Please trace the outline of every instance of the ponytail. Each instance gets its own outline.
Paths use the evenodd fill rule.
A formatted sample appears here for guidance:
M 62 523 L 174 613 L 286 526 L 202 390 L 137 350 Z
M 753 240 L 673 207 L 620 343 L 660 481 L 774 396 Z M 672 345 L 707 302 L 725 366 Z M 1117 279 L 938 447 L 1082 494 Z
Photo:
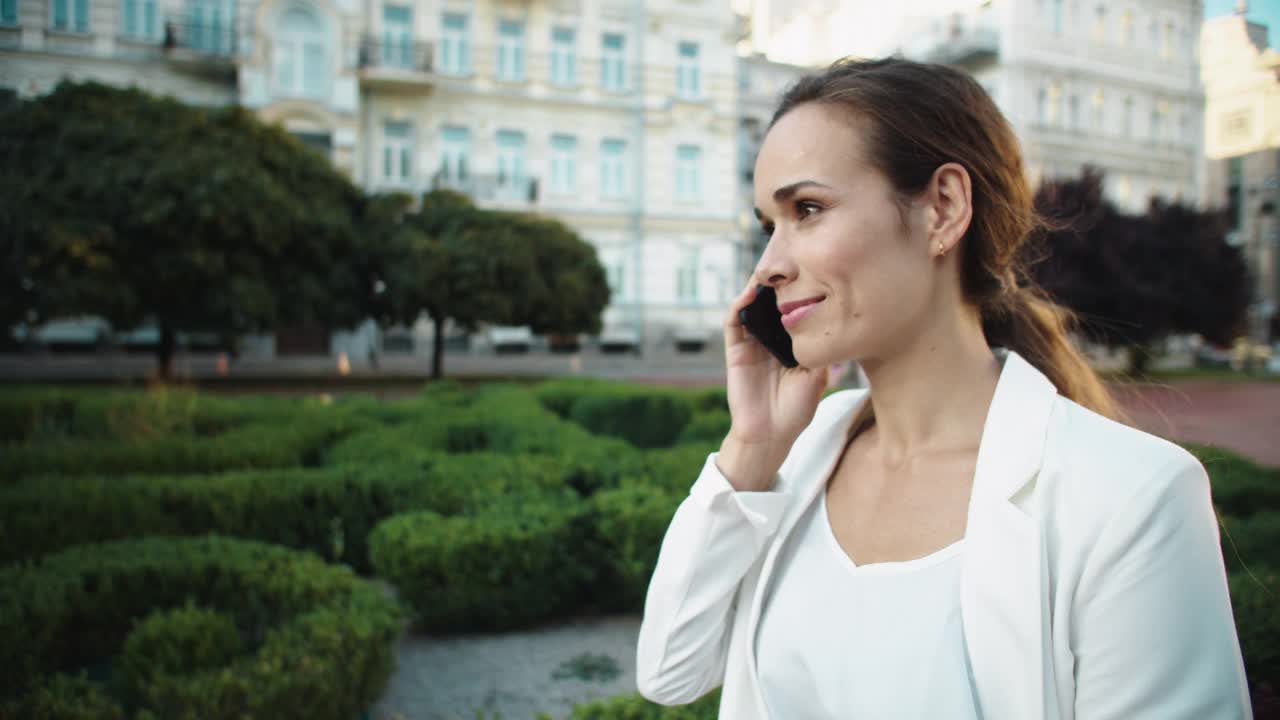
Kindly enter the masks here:
M 1007 348 L 1017 353 L 1044 374 L 1063 396 L 1095 412 L 1119 421 L 1127 420 L 1111 394 L 1071 339 L 1069 332 L 1075 325 L 1075 317 L 1070 311 L 1056 304 L 1036 285 L 1011 286 L 992 297 L 982 307 L 983 329 L 989 346 Z

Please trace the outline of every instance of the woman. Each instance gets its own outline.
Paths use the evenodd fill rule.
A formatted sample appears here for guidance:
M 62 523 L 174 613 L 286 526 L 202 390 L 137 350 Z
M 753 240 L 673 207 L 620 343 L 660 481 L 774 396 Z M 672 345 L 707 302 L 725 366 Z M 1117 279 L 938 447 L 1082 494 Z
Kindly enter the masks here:
M 1028 285 L 1014 260 L 1036 221 L 1015 135 L 990 99 L 971 77 L 943 67 L 892 59 L 841 62 L 793 87 L 780 103 L 755 169 L 757 214 L 771 238 L 748 287 L 734 303 L 724 324 L 732 428 L 671 521 L 648 593 L 638 649 L 638 684 L 643 695 L 663 704 L 686 703 L 723 684 L 720 718 L 889 718 L 1235 719 L 1251 715 L 1206 473 L 1193 457 L 1176 446 L 1106 418 L 1116 413 L 1105 389 L 1064 333 L 1065 314 Z M 783 369 L 736 319 L 759 284 L 773 286 L 801 368 Z M 820 402 L 828 365 L 852 358 L 864 367 L 872 389 L 840 392 Z

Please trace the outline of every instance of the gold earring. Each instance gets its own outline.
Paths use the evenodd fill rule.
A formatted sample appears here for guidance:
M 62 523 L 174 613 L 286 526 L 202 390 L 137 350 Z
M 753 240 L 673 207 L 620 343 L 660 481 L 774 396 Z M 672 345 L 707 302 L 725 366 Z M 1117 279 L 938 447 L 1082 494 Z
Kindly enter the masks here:
M 938 247 L 938 257 L 945 257 L 946 253 L 943 242 L 939 242 Z

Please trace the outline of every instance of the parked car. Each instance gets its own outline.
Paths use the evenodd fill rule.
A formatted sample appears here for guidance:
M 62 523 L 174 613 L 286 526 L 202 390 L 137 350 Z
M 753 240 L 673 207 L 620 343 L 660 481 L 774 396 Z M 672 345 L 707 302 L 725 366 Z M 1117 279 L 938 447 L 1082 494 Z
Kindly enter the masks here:
M 528 326 L 494 326 L 488 330 L 488 340 L 494 351 L 498 353 L 523 353 L 528 352 L 533 344 L 534 335 Z

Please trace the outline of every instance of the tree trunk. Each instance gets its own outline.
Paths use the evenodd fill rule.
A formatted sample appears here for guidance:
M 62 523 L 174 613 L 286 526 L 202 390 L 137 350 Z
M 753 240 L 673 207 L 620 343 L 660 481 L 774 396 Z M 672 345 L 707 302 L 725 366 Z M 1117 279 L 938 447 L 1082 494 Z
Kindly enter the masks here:
M 442 378 L 443 370 L 444 318 L 440 315 L 428 313 L 432 320 L 434 328 L 434 335 L 432 353 L 432 378 L 436 380 Z
M 172 380 L 173 359 L 176 349 L 176 334 L 172 327 L 162 323 L 160 327 L 160 336 L 157 348 L 158 371 L 159 379 L 166 383 Z
M 1146 375 L 1153 356 L 1151 348 L 1148 344 L 1143 343 L 1129 346 L 1129 365 L 1128 372 L 1131 377 L 1140 377 Z

